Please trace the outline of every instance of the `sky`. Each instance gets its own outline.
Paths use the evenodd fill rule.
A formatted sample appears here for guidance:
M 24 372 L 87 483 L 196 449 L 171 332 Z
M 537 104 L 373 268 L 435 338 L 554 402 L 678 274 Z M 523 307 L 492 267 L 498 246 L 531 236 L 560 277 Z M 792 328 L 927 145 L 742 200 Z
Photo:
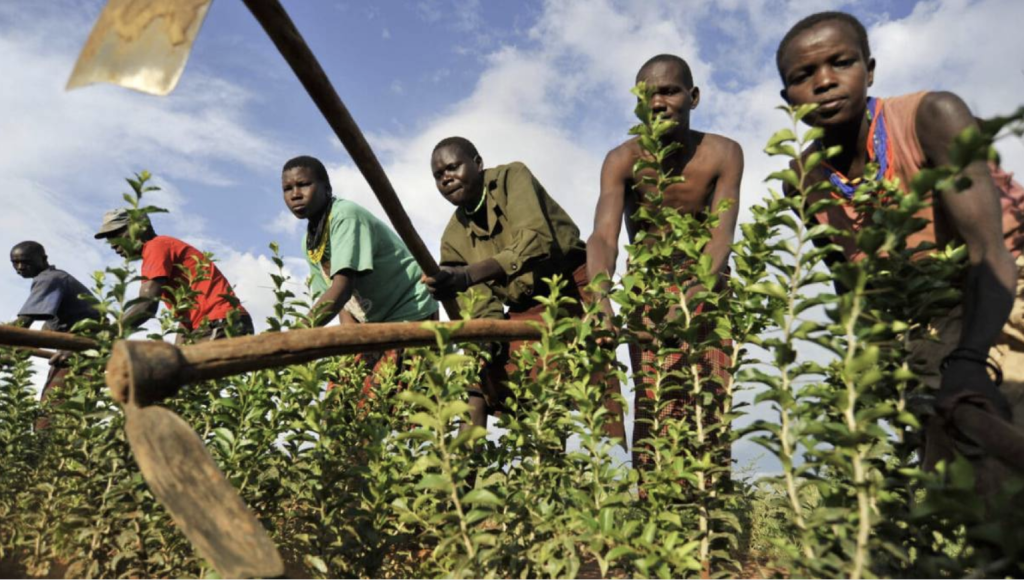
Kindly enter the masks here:
M 427 247 L 437 256 L 440 235 L 453 210 L 435 190 L 428 166 L 431 149 L 441 138 L 460 134 L 475 142 L 487 166 L 522 160 L 579 225 L 584 238 L 591 232 L 601 163 L 606 152 L 624 140 L 634 122 L 631 89 L 637 68 L 652 55 L 671 52 L 688 59 L 703 98 L 691 121 L 695 128 L 725 135 L 741 143 L 747 161 L 741 193 L 741 222 L 768 190 L 763 178 L 783 164 L 761 152 L 770 134 L 786 126 L 773 52 L 788 27 L 809 13 L 829 9 L 849 10 L 866 24 L 877 65 L 873 93 L 882 96 L 922 90 L 949 90 L 959 94 L 979 117 L 1009 113 L 1024 103 L 1024 51 L 1017 45 L 1024 4 L 1018 0 L 920 0 L 844 2 L 809 0 L 634 1 L 564 0 L 508 2 L 477 0 L 360 1 L 282 0 L 286 8 L 376 152 Z M 31 238 L 45 245 L 52 263 L 87 283 L 94 271 L 119 262 L 111 250 L 91 238 L 104 211 L 120 205 L 127 175 L 149 169 L 163 189 L 148 201 L 172 211 L 153 220 L 158 233 L 176 236 L 214 255 L 261 330 L 272 306 L 269 242 L 279 242 L 298 294 L 307 272 L 300 251 L 301 223 L 286 211 L 280 191 L 280 166 L 300 153 L 317 156 L 327 164 L 336 195 L 356 201 L 383 218 L 383 211 L 335 136 L 261 28 L 238 0 L 217 0 L 210 9 L 178 88 L 167 97 L 154 97 L 104 84 L 66 92 L 64 86 L 103 3 L 98 0 L 1 0 L 0 15 L 0 248 Z M 31 285 L 9 269 L 0 273 L 0 320 L 13 319 Z M 1001 148 L 1006 169 L 1024 169 L 1024 146 L 1015 141 Z M 741 442 L 735 451 L 738 462 L 761 465 L 757 449 Z

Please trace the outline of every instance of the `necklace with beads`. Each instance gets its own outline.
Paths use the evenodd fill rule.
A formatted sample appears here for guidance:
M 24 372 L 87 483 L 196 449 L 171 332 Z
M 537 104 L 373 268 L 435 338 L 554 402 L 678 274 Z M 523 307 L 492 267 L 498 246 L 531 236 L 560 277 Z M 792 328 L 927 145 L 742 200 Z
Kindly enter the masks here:
M 486 201 L 488 192 L 488 188 L 485 186 L 483 190 L 479 201 L 475 208 L 471 210 L 466 210 L 466 215 L 472 215 L 479 211 Z
M 333 201 L 333 196 L 328 202 L 321 217 L 314 228 L 311 236 L 307 235 L 307 255 L 312 262 L 318 264 L 322 261 L 324 256 L 327 251 L 327 243 L 329 239 L 331 212 Z

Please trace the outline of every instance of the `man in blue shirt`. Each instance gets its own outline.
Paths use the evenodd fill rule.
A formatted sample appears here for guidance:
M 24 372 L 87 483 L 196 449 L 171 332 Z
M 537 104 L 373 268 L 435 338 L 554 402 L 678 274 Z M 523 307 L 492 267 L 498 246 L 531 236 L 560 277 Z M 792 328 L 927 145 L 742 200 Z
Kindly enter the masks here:
M 87 288 L 71 275 L 50 265 L 43 245 L 33 241 L 26 241 L 13 246 L 10 255 L 11 263 L 17 273 L 24 278 L 33 279 L 30 295 L 20 310 L 14 324 L 28 328 L 36 321 L 42 321 L 44 330 L 67 332 L 78 322 L 87 318 L 98 319 L 99 315 L 93 305 L 95 301 Z M 51 367 L 41 394 L 41 400 L 45 400 L 50 390 L 62 384 L 68 369 L 63 364 L 67 354 L 61 351 L 51 359 Z M 37 422 L 37 428 L 45 428 L 45 420 L 42 426 Z

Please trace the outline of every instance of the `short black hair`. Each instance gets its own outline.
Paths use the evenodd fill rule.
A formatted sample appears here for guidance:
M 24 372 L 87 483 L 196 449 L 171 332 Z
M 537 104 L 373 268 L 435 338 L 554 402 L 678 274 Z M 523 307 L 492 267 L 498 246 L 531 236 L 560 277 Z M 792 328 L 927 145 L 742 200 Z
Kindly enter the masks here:
M 479 157 L 479 154 L 474 144 L 466 138 L 459 136 L 450 136 L 437 143 L 433 149 L 432 153 L 447 147 L 454 147 L 473 158 Z
M 38 254 L 46 257 L 45 249 L 40 243 L 33 241 L 24 241 L 15 245 L 11 250 L 12 255 L 15 251 L 19 251 L 31 254 Z
M 282 169 L 282 173 L 295 168 L 303 168 L 311 170 L 317 180 L 323 182 L 331 192 L 332 188 L 327 170 L 321 161 L 314 157 L 306 155 L 302 155 L 293 158 L 287 161 Z
M 871 54 L 867 32 L 863 24 L 854 16 L 848 13 L 839 11 L 828 11 L 812 14 L 800 20 L 788 31 L 779 44 L 776 53 L 776 63 L 780 76 L 784 75 L 782 68 L 782 61 L 783 53 L 796 36 L 824 22 L 835 21 L 846 24 L 853 30 L 865 61 L 871 58 Z
M 647 60 L 639 69 L 636 76 L 636 83 L 640 81 L 643 72 L 650 67 L 659 63 L 668 63 L 673 64 L 680 68 L 683 76 L 683 80 L 687 88 L 693 88 L 694 84 L 692 74 L 690 67 L 686 61 L 678 56 L 670 54 L 659 54 Z

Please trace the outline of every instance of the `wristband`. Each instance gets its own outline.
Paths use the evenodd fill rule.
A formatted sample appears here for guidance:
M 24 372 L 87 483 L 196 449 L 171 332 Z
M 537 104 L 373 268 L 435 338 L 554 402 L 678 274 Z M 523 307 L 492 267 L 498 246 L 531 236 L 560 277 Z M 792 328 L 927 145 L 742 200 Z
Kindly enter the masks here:
M 957 360 L 968 361 L 985 366 L 992 374 L 993 383 L 999 387 L 1003 382 L 1003 374 L 1001 369 L 994 361 L 991 357 L 970 348 L 958 347 L 941 360 L 940 367 L 940 371 L 945 371 L 953 360 Z

